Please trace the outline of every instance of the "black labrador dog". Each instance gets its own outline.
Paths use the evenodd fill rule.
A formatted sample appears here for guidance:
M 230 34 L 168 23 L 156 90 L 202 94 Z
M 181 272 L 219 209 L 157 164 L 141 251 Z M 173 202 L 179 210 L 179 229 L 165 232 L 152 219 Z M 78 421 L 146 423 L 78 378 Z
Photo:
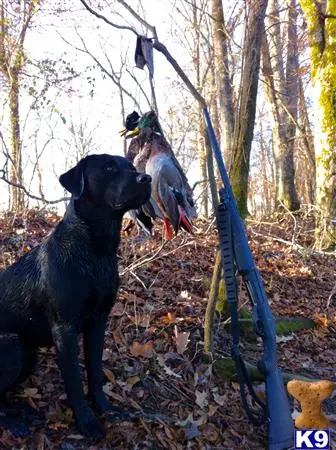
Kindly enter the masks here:
M 145 174 L 138 173 L 132 164 L 123 157 L 103 154 L 86 156 L 73 168 L 62 175 L 59 180 L 62 186 L 72 194 L 71 199 L 63 219 L 45 240 L 0 274 L 0 394 L 3 398 L 5 393 L 30 375 L 34 366 L 38 347 L 55 345 L 58 362 L 68 399 L 73 409 L 78 428 L 82 434 L 98 440 L 104 437 L 104 427 L 86 404 L 81 381 L 78 358 L 78 335 L 83 332 L 84 349 L 89 398 L 99 413 L 108 413 L 112 408 L 103 391 L 102 355 L 107 318 L 115 300 L 118 287 L 117 251 L 119 243 L 123 214 L 129 210 L 138 208 L 149 199 L 151 190 L 151 177 Z M 11 420 L 13 413 L 0 404 L 0 425 L 8 427 L 17 434 L 24 434 L 29 429 L 23 423 Z

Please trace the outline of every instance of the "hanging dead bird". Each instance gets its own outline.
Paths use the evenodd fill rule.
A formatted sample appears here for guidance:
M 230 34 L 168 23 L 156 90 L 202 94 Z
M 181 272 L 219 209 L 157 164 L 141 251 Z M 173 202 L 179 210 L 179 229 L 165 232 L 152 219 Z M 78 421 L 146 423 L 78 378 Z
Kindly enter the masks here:
M 197 216 L 195 205 L 193 199 L 192 192 L 187 179 L 169 144 L 163 135 L 162 130 L 155 113 L 151 111 L 142 116 L 138 121 L 137 125 L 133 130 L 129 130 L 124 134 L 126 138 L 133 137 L 128 152 L 127 157 L 132 160 L 138 171 L 140 168 L 152 176 L 152 194 L 151 201 L 144 205 L 143 210 L 145 211 L 149 204 L 147 212 L 153 219 L 160 216 L 164 221 L 167 239 L 172 239 L 171 224 L 176 234 L 181 228 L 190 233 L 193 231 L 192 218 Z
M 130 210 L 127 214 L 140 230 L 144 231 L 147 235 L 151 235 L 153 228 L 153 223 L 152 219 L 154 220 L 158 217 L 160 217 L 160 213 L 157 207 L 155 208 L 153 204 L 154 202 L 152 198 L 143 207 L 137 210 Z M 134 138 L 130 143 L 126 157 L 130 162 L 134 163 L 134 160 L 140 150 L 139 142 L 138 138 Z M 128 125 L 129 127 L 130 121 L 127 120 L 130 116 L 137 117 L 133 114 L 136 114 L 140 119 L 140 117 L 135 111 L 131 115 L 127 116 L 125 125 Z M 123 136 L 128 132 L 133 130 L 128 130 L 127 127 L 119 133 Z M 137 123 L 133 122 L 133 126 L 135 127 Z

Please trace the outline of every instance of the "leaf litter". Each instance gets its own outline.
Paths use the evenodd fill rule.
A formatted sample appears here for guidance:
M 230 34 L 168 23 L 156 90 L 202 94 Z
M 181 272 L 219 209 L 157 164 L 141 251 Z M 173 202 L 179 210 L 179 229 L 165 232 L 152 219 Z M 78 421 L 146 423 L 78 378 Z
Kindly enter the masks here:
M 266 448 L 266 427 L 256 428 L 249 423 L 241 406 L 238 384 L 221 378 L 212 369 L 212 362 L 207 362 L 202 356 L 204 316 L 214 262 L 218 245 L 215 227 L 205 220 L 197 220 L 195 236 L 189 236 L 182 233 L 162 247 L 161 226 L 156 227 L 154 239 L 145 240 L 134 231 L 128 236 L 124 235 L 119 253 L 119 267 L 122 274 L 118 299 L 111 313 L 104 349 L 104 390 L 115 406 L 134 413 L 135 419 L 124 419 L 111 423 L 105 422 L 106 438 L 100 444 L 95 444 L 78 434 L 57 367 L 54 350 L 43 348 L 39 353 L 39 363 L 33 375 L 10 396 L 15 400 L 28 402 L 46 417 L 46 425 L 25 439 L 15 439 L 6 430 L 0 430 L 0 448 L 20 450 L 53 449 L 67 450 L 144 449 L 203 449 L 218 448 L 239 449 L 246 448 L 262 450 Z M 294 229 L 290 218 L 285 216 L 282 220 L 264 223 L 251 221 L 247 226 L 251 248 L 262 275 L 273 313 L 280 317 L 304 316 L 316 320 L 317 328 L 297 332 L 284 339 L 278 339 L 279 363 L 282 369 L 309 377 L 336 380 L 334 365 L 336 354 L 336 339 L 335 256 L 311 251 L 302 251 L 299 246 L 312 246 L 311 222 L 297 219 L 299 231 Z M 60 219 L 55 213 L 44 211 L 30 210 L 23 214 L 2 213 L 0 217 L 1 271 L 39 243 L 52 229 Z M 230 335 L 217 319 L 214 340 L 216 355 L 230 356 Z M 255 364 L 261 351 L 260 343 L 242 340 L 242 349 L 247 360 Z M 336 412 L 335 403 L 332 399 L 326 406 L 331 416 Z M 295 232 L 296 245 L 290 245 Z M 79 361 L 84 368 L 82 350 Z M 241 300 L 245 299 L 246 293 L 241 291 Z M 141 265 L 137 264 L 144 259 L 148 262 Z

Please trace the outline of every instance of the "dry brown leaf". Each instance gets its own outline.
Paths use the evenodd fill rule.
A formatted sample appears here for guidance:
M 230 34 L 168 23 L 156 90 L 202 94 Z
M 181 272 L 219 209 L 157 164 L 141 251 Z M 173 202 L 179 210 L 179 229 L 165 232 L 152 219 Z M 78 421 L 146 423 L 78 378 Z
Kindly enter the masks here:
M 215 415 L 217 412 L 219 408 L 219 406 L 218 405 L 210 404 L 209 407 L 208 415 L 211 417 Z
M 227 401 L 227 397 L 226 395 L 222 395 L 222 396 L 217 393 L 213 393 L 214 400 L 218 405 L 223 406 L 225 405 Z
M 162 355 L 158 355 L 157 360 L 160 366 L 163 368 L 167 375 L 169 375 L 173 376 L 177 378 L 182 378 L 182 376 L 180 374 L 176 373 L 165 364 L 165 359 L 164 355 L 160 354 Z
M 130 351 L 133 356 L 138 357 L 140 356 L 146 358 L 150 358 L 153 354 L 153 342 L 149 341 L 144 344 L 138 343 L 140 342 L 135 341 L 130 348 Z
M 211 423 L 207 423 L 207 424 L 202 425 L 201 424 L 199 428 L 201 432 L 201 436 L 205 438 L 208 441 L 213 444 L 218 440 L 219 436 L 219 432 L 215 425 Z
M 110 382 L 112 383 L 115 382 L 115 376 L 112 371 L 106 368 L 104 368 L 103 371 L 104 374 L 109 381 Z
M 113 388 L 115 387 L 113 383 L 107 382 L 109 383 L 104 384 L 103 386 L 103 390 L 107 396 L 108 396 L 122 403 L 124 402 L 124 401 L 123 397 L 118 394 L 114 392 L 113 393 Z
M 30 397 L 32 398 L 39 399 L 41 398 L 41 394 L 38 393 L 38 389 L 36 388 L 25 388 L 24 391 L 24 396 Z
M 170 312 L 168 312 L 166 316 L 164 316 L 161 320 L 162 322 L 168 325 L 170 325 L 176 322 L 176 318 L 174 313 Z
M 128 385 L 132 387 L 140 381 L 140 377 L 136 376 L 131 376 L 133 377 L 129 377 L 126 381 Z
M 186 351 L 189 341 L 190 332 L 179 332 L 176 326 L 174 328 L 175 341 L 178 354 L 182 354 Z
M 125 311 L 125 307 L 123 303 L 119 302 L 116 302 L 112 308 L 111 313 L 114 316 L 119 317 L 123 315 Z

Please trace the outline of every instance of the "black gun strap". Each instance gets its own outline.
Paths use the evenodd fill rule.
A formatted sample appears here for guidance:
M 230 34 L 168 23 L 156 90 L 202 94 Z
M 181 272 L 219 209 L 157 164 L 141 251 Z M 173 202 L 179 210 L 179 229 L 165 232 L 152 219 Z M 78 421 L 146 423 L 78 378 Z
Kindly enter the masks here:
M 220 240 L 221 257 L 225 280 L 227 301 L 230 308 L 231 322 L 232 344 L 231 356 L 235 363 L 240 390 L 240 393 L 243 406 L 251 422 L 258 425 L 265 423 L 266 417 L 266 406 L 257 395 L 253 387 L 244 362 L 240 353 L 239 346 L 239 337 L 238 296 L 236 276 L 236 269 L 234 259 L 233 237 L 231 219 L 231 212 L 228 201 L 226 203 L 224 198 L 222 200 L 217 209 L 216 219 Z M 258 405 L 262 407 L 264 413 L 263 417 L 248 404 L 245 386 L 253 399 Z

